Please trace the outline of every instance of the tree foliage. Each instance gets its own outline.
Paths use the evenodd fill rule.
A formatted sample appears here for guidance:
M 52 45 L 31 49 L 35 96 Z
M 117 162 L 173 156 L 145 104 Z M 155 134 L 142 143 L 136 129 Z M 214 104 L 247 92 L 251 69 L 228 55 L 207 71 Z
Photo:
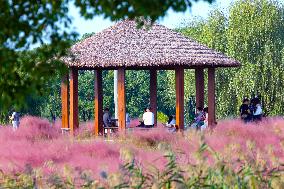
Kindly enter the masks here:
M 283 81 L 284 75 L 283 60 L 284 36 L 283 7 L 276 2 L 267 0 L 256 0 L 250 1 L 246 0 L 242 0 L 236 2 L 230 9 L 228 17 L 220 11 L 216 9 L 211 15 L 208 20 L 200 20 L 194 22 L 189 26 L 180 30 L 183 33 L 212 48 L 220 51 L 236 59 L 242 63 L 241 68 L 233 69 L 218 69 L 217 74 L 217 113 L 219 117 L 234 116 L 238 114 L 238 107 L 241 103 L 244 96 L 249 97 L 253 95 L 261 95 L 262 100 L 266 114 L 271 115 L 276 115 L 283 114 Z
M 268 0 L 241 0 L 234 3 L 230 8 L 228 15 L 217 9 L 212 12 L 208 19 L 204 20 L 195 20 L 186 27 L 178 30 L 185 35 L 190 37 L 209 47 L 220 51 L 241 62 L 242 66 L 239 68 L 230 69 L 224 68 L 217 69 L 216 85 L 217 114 L 218 118 L 238 115 L 238 108 L 244 96 L 250 97 L 252 95 L 260 94 L 263 102 L 265 113 L 269 115 L 280 115 L 284 113 L 284 98 L 283 93 L 284 85 L 283 81 L 284 77 L 284 69 L 283 65 L 284 57 L 284 21 L 284 8 L 276 2 Z M 133 118 L 141 115 L 143 108 L 149 104 L 149 71 L 126 71 L 126 78 L 127 110 Z M 31 111 L 46 117 L 51 117 L 51 109 L 58 116 L 60 116 L 60 100 L 59 96 L 60 92 L 60 73 L 52 73 L 55 79 L 47 85 L 44 77 L 40 81 L 44 82 L 45 91 L 54 91 L 43 97 L 36 95 L 24 99 L 30 104 L 41 107 Z M 164 70 L 158 71 L 158 110 L 168 115 L 175 113 L 175 88 L 174 71 Z M 93 117 L 93 72 L 89 71 L 85 71 L 79 73 L 79 108 L 81 121 Z M 193 104 L 192 100 L 195 93 L 194 70 L 185 70 L 185 100 L 186 118 L 188 119 L 189 106 Z M 109 106 L 112 111 L 114 107 L 113 100 L 113 71 L 103 71 L 103 78 L 104 106 Z M 24 53 L 26 60 L 33 59 L 35 52 Z M 28 73 L 22 75 L 27 77 L 27 82 L 33 82 Z M 26 69 L 19 73 L 26 73 Z M 46 46 L 41 49 L 49 48 L 50 47 Z M 16 70 L 24 69 L 20 67 Z
M 43 88 L 44 82 L 50 78 L 50 74 L 57 70 L 64 73 L 64 66 L 59 62 L 55 60 L 66 53 L 66 49 L 70 46 L 70 42 L 75 40 L 77 35 L 70 26 L 72 21 L 68 11 L 71 4 L 80 9 L 81 16 L 87 19 L 90 19 L 97 15 L 101 15 L 112 20 L 141 17 L 154 21 L 161 17 L 165 16 L 168 9 L 172 9 L 175 11 L 184 11 L 191 6 L 191 0 L 175 0 L 157 1 L 145 0 L 141 1 L 137 0 L 115 0 L 117 1 L 103 0 L 94 1 L 88 0 L 63 0 L 59 1 L 53 0 L 38 1 L 32 0 L 28 1 L 16 0 L 2 0 L 0 6 L 0 22 L 2 26 L 0 28 L 0 60 L 1 64 L 0 69 L 0 89 L 1 93 L 0 98 L 0 109 L 6 109 L 13 105 L 22 105 L 26 97 L 35 93 L 39 94 Z M 30 55 L 29 49 L 39 45 L 44 45 L 35 51 L 37 52 Z M 214 0 L 204 0 L 211 3 Z M 139 23 L 144 24 L 141 20 Z

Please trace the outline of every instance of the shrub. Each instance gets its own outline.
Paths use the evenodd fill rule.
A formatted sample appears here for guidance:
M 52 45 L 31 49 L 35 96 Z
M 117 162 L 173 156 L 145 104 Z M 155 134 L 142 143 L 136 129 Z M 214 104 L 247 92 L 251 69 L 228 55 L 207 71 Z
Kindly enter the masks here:
M 157 114 L 157 121 L 162 123 L 166 123 L 168 120 L 168 116 L 162 112 L 158 111 Z

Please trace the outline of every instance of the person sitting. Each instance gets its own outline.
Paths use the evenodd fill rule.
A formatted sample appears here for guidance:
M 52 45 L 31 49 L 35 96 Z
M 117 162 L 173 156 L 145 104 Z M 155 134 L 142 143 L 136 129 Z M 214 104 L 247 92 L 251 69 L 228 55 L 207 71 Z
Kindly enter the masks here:
M 249 100 L 248 98 L 244 98 L 243 101 L 242 105 L 241 105 L 239 110 L 240 112 L 240 116 L 242 120 L 246 123 L 250 121 L 251 121 L 251 111 L 249 105 Z
M 200 127 L 201 131 L 206 129 L 208 126 L 208 107 L 206 107 L 205 109 L 204 107 L 203 113 L 204 111 L 204 116 L 205 120 L 204 118 L 204 124 Z
M 141 127 L 144 128 L 145 127 L 144 123 L 143 118 L 139 120 L 139 125 L 135 126 L 137 127 Z M 145 113 L 147 108 L 144 108 L 144 112 L 143 115 Z
M 196 111 L 196 113 L 193 124 L 190 126 L 193 128 L 199 129 L 204 123 L 205 118 L 203 110 L 201 107 L 198 107 Z
M 151 109 L 149 106 L 147 109 L 146 107 L 146 111 L 143 115 L 143 119 L 142 117 L 145 127 L 148 128 L 154 127 L 154 115 L 151 111 Z
M 176 125 L 175 115 L 171 115 L 170 117 L 169 115 L 169 119 L 168 122 L 164 125 L 167 127 L 172 127 Z
M 109 108 L 105 108 L 104 111 L 103 117 L 103 121 L 104 127 L 111 127 L 112 126 L 110 113 L 109 112 Z
M 257 122 L 262 120 L 262 109 L 259 98 L 256 98 L 255 101 L 255 111 L 253 113 L 253 120 Z
M 169 131 L 175 132 L 176 130 L 176 122 L 175 115 L 171 115 L 170 117 L 169 115 L 169 120 L 168 121 L 164 126 L 168 128 Z

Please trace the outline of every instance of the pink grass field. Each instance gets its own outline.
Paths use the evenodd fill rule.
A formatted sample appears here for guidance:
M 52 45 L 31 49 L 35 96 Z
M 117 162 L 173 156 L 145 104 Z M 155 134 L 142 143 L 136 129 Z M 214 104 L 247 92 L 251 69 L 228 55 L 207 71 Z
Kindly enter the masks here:
M 62 134 L 60 129 L 61 125 L 59 120 L 54 124 L 49 123 L 48 120 L 29 116 L 21 118 L 20 128 L 14 132 L 10 126 L 0 126 L 0 169 L 5 172 L 15 172 L 25 170 L 28 165 L 41 170 L 45 173 L 58 172 L 63 172 L 64 168 L 69 167 L 75 170 L 90 170 L 96 178 L 100 179 L 102 172 L 111 173 L 115 173 L 125 162 L 134 160 L 142 167 L 154 166 L 162 170 L 167 162 L 164 156 L 170 151 L 175 152 L 177 163 L 183 165 L 193 164 L 197 162 L 196 152 L 204 141 L 208 145 L 210 150 L 204 152 L 209 165 L 214 161 L 211 151 L 216 152 L 227 161 L 233 161 L 239 159 L 255 159 L 263 161 L 270 166 L 284 162 L 284 119 L 280 118 L 268 118 L 258 125 L 252 124 L 244 124 L 239 120 L 229 120 L 219 121 L 218 125 L 213 130 L 207 130 L 203 132 L 189 131 L 174 133 L 169 132 L 161 126 L 150 131 L 144 131 L 132 129 L 125 134 L 121 134 L 111 137 L 106 140 L 100 137 L 96 139 L 92 134 L 93 122 L 82 123 L 76 135 L 72 137 L 67 134 Z M 137 120 L 133 125 L 139 125 Z

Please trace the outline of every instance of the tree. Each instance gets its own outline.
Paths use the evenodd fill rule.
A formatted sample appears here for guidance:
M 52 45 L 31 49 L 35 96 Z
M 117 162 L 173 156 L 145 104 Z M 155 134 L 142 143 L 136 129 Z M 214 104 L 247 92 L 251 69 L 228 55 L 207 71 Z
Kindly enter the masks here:
M 283 96 L 283 86 L 284 68 L 283 60 L 284 36 L 283 7 L 276 2 L 267 0 L 242 0 L 234 3 L 231 8 L 227 17 L 220 10 L 215 10 L 211 15 L 208 20 L 198 20 L 194 22 L 187 28 L 180 29 L 181 32 L 212 48 L 222 52 L 240 61 L 242 64 L 241 68 L 231 69 L 217 69 L 217 114 L 219 118 L 238 115 L 238 106 L 241 104 L 243 97 L 260 94 L 263 102 L 265 113 L 269 115 L 278 115 L 284 113 L 283 105 L 284 101 Z
M 79 8 L 82 16 L 87 19 L 90 19 L 97 15 L 101 15 L 112 20 L 141 17 L 154 21 L 161 17 L 165 16 L 168 9 L 172 9 L 175 11 L 184 11 L 191 6 L 191 0 L 165 0 L 161 1 L 143 0 L 118 0 L 114 1 L 110 0 L 101 0 L 95 1 L 87 0 L 83 1 L 77 0 L 66 0 L 58 1 L 54 0 L 38 1 L 3 0 L 0 5 L 0 22 L 2 26 L 0 29 L 0 60 L 1 64 L 0 71 L 0 89 L 1 93 L 0 100 L 0 105 L 1 109 L 7 109 L 13 104 L 17 105 L 22 104 L 28 95 L 42 92 L 41 90 L 45 81 L 49 79 L 51 73 L 60 69 L 60 73 L 64 72 L 64 67 L 56 58 L 63 56 L 72 41 L 76 40 L 77 34 L 69 28 L 71 23 L 68 6 L 72 4 Z M 35 45 L 43 45 L 36 53 L 27 55 L 28 49 Z M 210 3 L 214 0 L 204 0 Z M 141 19 L 140 25 L 144 23 Z
M 183 34 L 192 38 L 212 48 L 222 52 L 240 61 L 243 65 L 239 68 L 231 69 L 217 69 L 216 84 L 217 116 L 221 118 L 238 115 L 238 108 L 244 96 L 250 97 L 253 93 L 257 93 L 261 94 L 266 113 L 270 115 L 277 115 L 284 114 L 284 97 L 283 95 L 284 85 L 283 81 L 284 77 L 284 24 L 283 7 L 276 3 L 268 0 L 242 0 L 234 3 L 230 9 L 229 15 L 226 15 L 217 9 L 213 11 L 207 20 L 195 20 L 186 28 L 179 29 Z M 149 73 L 146 71 L 126 71 L 126 80 L 127 108 L 132 117 L 137 117 L 141 114 L 141 110 L 149 101 Z M 46 117 L 50 117 L 50 110 L 60 107 L 60 76 L 53 73 L 52 78 L 56 78 L 50 83 L 46 83 L 43 85 L 46 91 L 49 91 L 48 95 L 41 97 L 37 95 L 23 99 L 28 102 L 29 106 L 39 105 L 41 108 L 29 108 L 35 115 L 39 114 Z M 174 72 L 162 70 L 158 72 L 158 110 L 169 115 L 175 112 L 175 86 Z M 86 71 L 79 74 L 79 108 L 81 120 L 84 120 L 84 114 L 81 110 L 85 109 L 85 119 L 89 119 L 88 114 L 93 112 L 93 103 L 88 96 L 93 96 L 93 72 Z M 113 71 L 103 71 L 104 101 L 104 105 L 113 109 Z M 195 93 L 194 74 L 193 70 L 187 70 L 185 73 L 185 106 Z M 20 56 L 30 60 L 37 53 L 33 51 Z M 6 115 L 0 113 L 0 119 L 4 119 Z M 26 81 L 32 82 L 28 75 Z M 190 116 L 186 114 L 186 119 Z M 55 102 L 50 106 L 51 102 Z M 60 112 L 60 108 L 56 109 Z
M 79 109 L 79 116 L 81 120 L 86 121 L 91 119 L 92 117 L 93 119 L 94 99 L 94 72 L 92 71 L 79 71 L 78 84 Z M 58 102 L 61 104 L 61 101 Z

